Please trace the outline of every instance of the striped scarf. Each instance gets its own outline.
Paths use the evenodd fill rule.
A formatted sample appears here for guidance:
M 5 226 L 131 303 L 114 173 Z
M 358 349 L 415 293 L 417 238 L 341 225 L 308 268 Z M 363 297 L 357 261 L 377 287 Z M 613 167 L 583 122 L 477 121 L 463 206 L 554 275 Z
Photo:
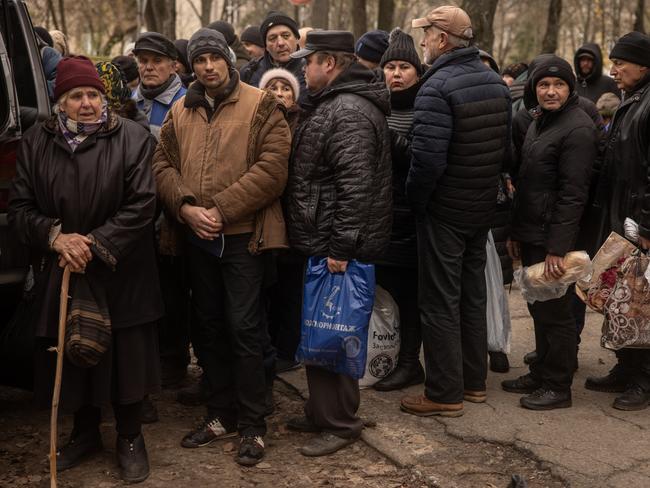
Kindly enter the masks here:
M 81 143 L 89 136 L 95 133 L 104 126 L 108 118 L 107 108 L 106 104 L 104 104 L 99 120 L 92 122 L 81 122 L 70 119 L 65 112 L 60 111 L 58 115 L 59 127 L 64 137 L 70 146 L 71 150 L 74 152 Z

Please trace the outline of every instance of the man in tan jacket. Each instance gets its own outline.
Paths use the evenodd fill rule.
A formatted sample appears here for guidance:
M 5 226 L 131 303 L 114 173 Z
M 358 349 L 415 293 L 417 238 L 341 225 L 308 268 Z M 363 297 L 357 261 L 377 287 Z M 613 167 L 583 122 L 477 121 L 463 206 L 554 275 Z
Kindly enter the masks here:
M 258 463 L 264 456 L 265 413 L 265 381 L 263 361 L 263 338 L 266 333 L 262 320 L 261 292 L 265 263 L 260 253 L 267 249 L 287 247 L 287 237 L 279 199 L 285 187 L 291 140 L 290 131 L 277 99 L 272 95 L 242 83 L 229 58 L 227 44 L 221 33 L 208 29 L 199 29 L 188 43 L 188 57 L 197 78 L 184 97 L 172 107 L 162 128 L 159 145 L 154 156 L 153 167 L 159 194 L 165 208 L 166 220 L 161 232 L 161 247 L 172 253 L 186 252 L 192 292 L 192 344 L 201 364 L 210 394 L 206 422 L 183 438 L 182 445 L 189 448 L 204 446 L 217 439 L 241 435 L 237 462 L 248 466 Z

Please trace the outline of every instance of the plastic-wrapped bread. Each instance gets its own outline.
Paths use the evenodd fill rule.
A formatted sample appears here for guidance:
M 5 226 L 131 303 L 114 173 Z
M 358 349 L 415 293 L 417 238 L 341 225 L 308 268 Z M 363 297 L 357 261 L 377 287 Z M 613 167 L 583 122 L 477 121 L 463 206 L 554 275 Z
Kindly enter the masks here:
M 545 301 L 562 297 L 566 292 L 569 286 L 579 280 L 588 280 L 592 272 L 592 264 L 588 254 L 584 251 L 573 251 L 565 255 L 564 260 L 564 264 L 565 272 L 563 276 L 557 279 L 552 278 L 548 279 L 544 276 L 545 268 L 545 262 L 541 262 L 529 267 L 521 268 L 515 272 L 515 280 L 519 286 L 525 299 L 530 303 L 537 301 Z

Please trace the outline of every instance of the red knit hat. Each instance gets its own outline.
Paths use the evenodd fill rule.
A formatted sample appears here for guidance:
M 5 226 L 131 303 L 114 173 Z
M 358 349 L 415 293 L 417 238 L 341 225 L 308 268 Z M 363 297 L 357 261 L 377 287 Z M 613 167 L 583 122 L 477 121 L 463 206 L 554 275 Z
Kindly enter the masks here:
M 64 57 L 57 66 L 57 72 L 54 91 L 54 98 L 57 100 L 64 94 L 72 89 L 86 86 L 98 89 L 100 92 L 105 93 L 104 85 L 101 81 L 94 65 L 90 59 L 84 56 L 73 56 L 69 57 Z

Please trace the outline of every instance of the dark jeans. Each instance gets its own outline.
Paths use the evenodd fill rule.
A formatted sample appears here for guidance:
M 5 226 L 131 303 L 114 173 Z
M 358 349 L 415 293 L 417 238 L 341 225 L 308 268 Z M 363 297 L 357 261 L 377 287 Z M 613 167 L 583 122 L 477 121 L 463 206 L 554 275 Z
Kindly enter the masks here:
M 165 314 L 158 327 L 161 364 L 164 372 L 168 369 L 184 368 L 190 363 L 189 348 L 189 332 L 190 296 L 185 259 L 183 257 L 159 256 L 158 261 L 159 276 L 163 300 L 165 308 Z
M 583 330 L 585 325 L 586 311 L 586 304 L 579 298 L 575 292 L 575 285 L 571 286 L 568 293 L 572 295 L 571 302 L 572 300 L 572 310 L 575 320 L 577 336 L 577 345 L 581 344 L 581 334 Z
M 400 347 L 398 364 L 406 366 L 418 364 L 422 340 L 420 314 L 418 303 L 418 268 L 412 268 L 382 265 L 376 265 L 376 280 L 378 284 L 388 291 L 398 306 L 400 322 Z
M 192 318 L 191 337 L 195 353 L 200 361 L 211 395 L 208 401 L 208 417 L 218 417 L 227 426 L 237 425 L 241 435 L 264 435 L 266 431 L 264 416 L 265 406 L 265 375 L 263 350 L 266 333 L 262 316 L 261 294 L 264 275 L 264 256 L 252 256 L 247 250 L 250 234 L 226 236 L 223 256 L 218 258 L 193 245 L 188 246 L 188 260 L 192 293 Z
M 302 291 L 303 289 L 305 258 L 298 253 L 286 252 L 280 252 L 276 258 L 277 274 L 277 280 L 270 288 L 268 292 L 269 298 L 269 330 L 272 342 L 276 349 L 278 357 L 285 360 L 295 360 L 295 354 L 300 340 L 301 330 Z
M 611 371 L 613 373 L 627 381 L 629 384 L 638 385 L 646 392 L 650 392 L 650 350 L 646 349 L 628 349 L 624 348 L 616 351 L 618 362 Z
M 125 405 L 114 404 L 113 408 L 116 425 L 116 430 L 121 437 L 132 440 L 141 433 L 141 423 L 142 401 Z M 101 419 L 101 408 L 88 405 L 81 408 L 74 413 L 74 430 L 76 434 L 87 432 L 99 431 Z
M 534 322 L 536 348 L 538 359 L 530 367 L 531 376 L 541 382 L 543 387 L 557 391 L 570 391 L 575 368 L 577 340 L 576 329 L 576 322 L 573 312 L 573 297 L 570 291 L 561 298 L 529 304 L 528 308 Z M 545 260 L 547 253 L 546 249 L 542 247 L 521 243 L 521 256 L 523 266 L 530 266 Z
M 304 408 L 306 418 L 325 431 L 346 439 L 359 437 L 363 428 L 363 424 L 357 413 L 360 403 L 360 392 L 357 380 L 348 376 L 329 371 L 315 366 L 306 366 L 306 370 L 309 392 L 309 397 Z
M 441 403 L 458 403 L 463 401 L 463 390 L 484 391 L 486 387 L 487 365 L 486 282 L 484 273 L 486 261 L 486 245 L 488 228 L 457 228 L 427 215 L 417 220 L 419 272 L 419 298 L 426 373 L 425 394 L 430 400 Z

